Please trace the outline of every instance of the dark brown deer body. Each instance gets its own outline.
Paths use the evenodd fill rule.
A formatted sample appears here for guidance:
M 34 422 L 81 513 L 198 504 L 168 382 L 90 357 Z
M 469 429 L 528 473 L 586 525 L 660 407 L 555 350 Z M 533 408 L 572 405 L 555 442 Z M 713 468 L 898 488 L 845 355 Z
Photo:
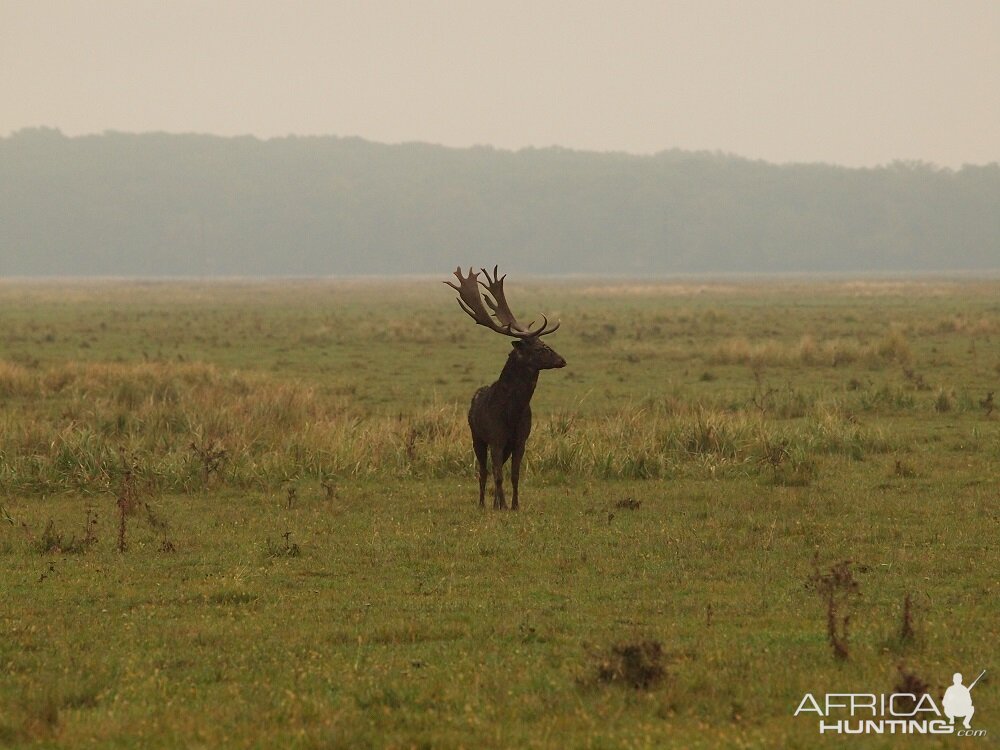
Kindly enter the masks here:
M 479 472 L 480 506 L 484 507 L 487 476 L 487 455 L 491 455 L 494 480 L 494 509 L 506 509 L 502 478 L 503 465 L 511 458 L 512 510 L 519 508 L 518 489 L 520 467 L 531 426 L 530 402 L 541 370 L 565 367 L 566 361 L 539 338 L 556 330 L 558 322 L 551 329 L 543 315 L 543 325 L 534 330 L 521 326 L 510 312 L 503 291 L 503 277 L 498 277 L 496 267 L 492 276 L 483 268 L 489 284 L 478 282 L 494 296 L 492 300 L 479 292 L 477 285 L 478 274 L 470 270 L 468 277 L 463 277 L 459 268 L 455 273 L 461 285 L 447 283 L 459 292 L 461 306 L 476 322 L 502 334 L 514 337 L 513 348 L 497 381 L 491 385 L 480 388 L 473 397 L 468 417 Z M 489 314 L 483 304 L 484 300 L 493 312 Z

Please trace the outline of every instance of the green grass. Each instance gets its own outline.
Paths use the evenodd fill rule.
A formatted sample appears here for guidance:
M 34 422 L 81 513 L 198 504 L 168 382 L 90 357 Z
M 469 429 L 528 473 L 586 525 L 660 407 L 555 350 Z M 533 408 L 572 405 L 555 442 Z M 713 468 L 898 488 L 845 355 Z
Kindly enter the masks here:
M 464 317 L 438 280 L 403 283 L 0 284 L 0 570 L 0 746 L 577 747 L 815 747 L 816 719 L 791 718 L 804 692 L 892 692 L 902 666 L 942 693 L 954 671 L 990 670 L 975 690 L 976 726 L 1000 733 L 997 686 L 1000 416 L 979 403 L 1000 386 L 1000 284 L 945 281 L 667 285 L 524 284 L 511 286 L 512 306 L 526 314 L 555 312 L 564 325 L 550 341 L 570 365 L 540 377 L 520 513 L 480 512 L 464 413 L 472 390 L 496 377 L 509 346 Z M 808 579 L 848 558 L 861 594 L 851 605 L 847 660 L 836 659 L 826 636 L 826 608 Z M 644 690 L 600 679 L 617 646 L 658 641 L 665 676 Z M 126 487 L 138 499 L 125 520 L 125 552 L 119 552 L 119 499 Z M 899 639 L 906 595 L 913 601 L 913 639 Z M 859 748 L 906 745 L 889 737 L 853 741 Z M 921 737 L 912 746 L 945 746 L 956 740 Z

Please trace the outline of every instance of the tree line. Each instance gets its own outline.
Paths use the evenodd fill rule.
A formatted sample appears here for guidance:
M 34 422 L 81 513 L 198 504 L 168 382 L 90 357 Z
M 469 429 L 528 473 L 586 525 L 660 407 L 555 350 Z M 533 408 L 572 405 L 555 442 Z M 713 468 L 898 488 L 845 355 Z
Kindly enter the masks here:
M 30 129 L 0 139 L 0 275 L 220 276 L 441 273 L 460 263 L 499 263 L 517 273 L 646 275 L 731 273 L 971 271 L 1000 268 L 1000 165 L 965 166 L 957 171 L 908 161 L 865 170 L 821 164 L 776 165 L 720 153 L 669 151 L 649 156 L 575 151 L 557 148 L 505 151 L 484 147 L 456 149 L 417 143 L 387 145 L 340 137 L 232 138 L 198 135 L 109 133 L 69 138 L 52 129 Z

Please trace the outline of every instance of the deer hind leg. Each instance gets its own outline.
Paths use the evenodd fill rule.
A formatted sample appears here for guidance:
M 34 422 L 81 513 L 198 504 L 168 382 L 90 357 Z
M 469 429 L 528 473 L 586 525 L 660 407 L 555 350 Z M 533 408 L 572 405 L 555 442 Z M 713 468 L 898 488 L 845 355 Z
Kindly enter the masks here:
M 478 466 L 479 488 L 479 504 L 481 508 L 485 508 L 485 491 L 487 479 L 487 466 L 488 444 L 484 441 L 478 441 L 474 440 L 473 444 Z
M 502 484 L 504 457 L 503 452 L 503 446 L 494 444 L 491 448 L 491 457 L 494 480 L 494 509 L 506 510 L 506 504 Z

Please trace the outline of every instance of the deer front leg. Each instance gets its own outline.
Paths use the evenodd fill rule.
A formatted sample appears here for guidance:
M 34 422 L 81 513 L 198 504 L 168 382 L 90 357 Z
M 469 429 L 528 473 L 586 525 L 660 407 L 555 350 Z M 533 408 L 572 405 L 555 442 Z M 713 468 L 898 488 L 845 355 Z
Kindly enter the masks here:
M 479 488 L 479 504 L 481 508 L 485 508 L 485 491 L 487 479 L 487 464 L 488 444 L 484 441 L 478 441 L 474 440 L 473 444 L 478 466 Z
M 530 407 L 526 407 L 519 424 L 512 446 L 512 466 L 511 470 L 512 492 L 511 510 L 519 510 L 519 480 L 520 468 L 527 441 L 531 431 L 531 412 Z
M 504 457 L 502 445 L 495 444 L 491 446 L 491 459 L 495 486 L 494 495 L 494 509 L 505 510 L 506 506 L 502 482 Z
M 511 509 L 515 511 L 519 509 L 518 492 L 519 475 L 521 462 L 524 454 L 524 444 L 515 447 L 512 453 L 511 482 L 512 482 L 512 494 Z

